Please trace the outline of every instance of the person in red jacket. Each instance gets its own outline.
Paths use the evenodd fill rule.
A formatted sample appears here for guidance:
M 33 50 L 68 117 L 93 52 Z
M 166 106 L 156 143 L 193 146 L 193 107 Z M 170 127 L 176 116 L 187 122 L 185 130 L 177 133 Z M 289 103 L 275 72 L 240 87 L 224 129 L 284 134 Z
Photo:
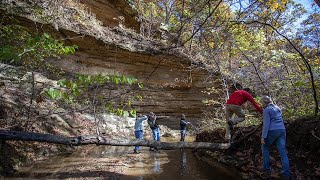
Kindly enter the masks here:
M 226 130 L 225 139 L 229 141 L 231 140 L 231 137 L 230 130 L 232 130 L 234 125 L 245 120 L 245 113 L 241 106 L 247 101 L 249 101 L 253 104 L 257 111 L 258 111 L 262 114 L 263 111 L 259 105 L 253 98 L 251 94 L 251 90 L 249 88 L 245 88 L 242 90 L 237 90 L 232 93 L 226 103 L 226 122 L 227 122 L 226 126 Z M 232 119 L 231 118 L 233 114 L 237 114 L 235 115 L 238 116 Z

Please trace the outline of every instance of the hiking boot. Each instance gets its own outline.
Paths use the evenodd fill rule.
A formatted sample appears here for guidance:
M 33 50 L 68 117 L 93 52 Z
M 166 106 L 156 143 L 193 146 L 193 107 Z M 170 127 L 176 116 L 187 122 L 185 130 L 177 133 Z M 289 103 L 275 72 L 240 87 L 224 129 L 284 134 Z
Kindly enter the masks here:
M 134 149 L 134 154 L 139 154 L 140 152 L 138 150 Z
M 233 128 L 234 125 L 233 122 L 229 120 L 228 122 L 227 122 L 230 130 L 233 130 L 234 126 Z

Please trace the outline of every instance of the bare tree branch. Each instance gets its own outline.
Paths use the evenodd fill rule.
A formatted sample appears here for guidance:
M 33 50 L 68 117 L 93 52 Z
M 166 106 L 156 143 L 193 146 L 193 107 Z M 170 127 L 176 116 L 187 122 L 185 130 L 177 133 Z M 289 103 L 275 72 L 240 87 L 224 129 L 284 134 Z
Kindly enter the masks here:
M 205 19 L 200 25 L 193 33 L 189 38 L 182 43 L 182 46 L 187 42 L 192 39 L 195 35 L 196 34 L 200 31 L 202 27 L 208 20 L 213 14 L 215 11 L 219 6 L 222 2 L 222 0 L 220 0 L 216 6 L 214 8 L 208 15 Z
M 260 81 L 260 84 L 261 82 L 263 86 L 268 93 L 269 96 L 271 96 L 271 94 L 268 87 L 267 87 L 262 79 L 256 66 L 252 60 L 250 60 L 250 58 L 236 45 L 237 48 L 247 60 L 248 61 L 251 63 Z

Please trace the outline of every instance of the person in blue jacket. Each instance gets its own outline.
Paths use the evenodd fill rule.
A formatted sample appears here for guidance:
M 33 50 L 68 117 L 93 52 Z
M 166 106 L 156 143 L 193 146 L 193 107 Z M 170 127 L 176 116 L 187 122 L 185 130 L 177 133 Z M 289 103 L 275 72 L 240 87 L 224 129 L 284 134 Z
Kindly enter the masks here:
M 138 139 L 142 140 L 143 138 L 143 121 L 147 120 L 148 119 L 146 115 L 138 114 L 136 119 L 134 129 L 135 127 L 135 137 Z M 140 146 L 135 146 L 134 151 L 134 153 L 138 154 L 140 149 Z
M 273 104 L 271 98 L 267 96 L 263 96 L 260 100 L 264 108 L 263 113 L 263 124 L 261 142 L 262 146 L 263 164 L 264 171 L 269 175 L 271 174 L 270 160 L 269 153 L 270 147 L 275 143 L 279 152 L 280 156 L 281 156 L 282 170 L 281 174 L 284 179 L 291 179 L 290 173 L 289 160 L 286 151 L 286 131 L 282 116 L 282 111 L 277 105 Z

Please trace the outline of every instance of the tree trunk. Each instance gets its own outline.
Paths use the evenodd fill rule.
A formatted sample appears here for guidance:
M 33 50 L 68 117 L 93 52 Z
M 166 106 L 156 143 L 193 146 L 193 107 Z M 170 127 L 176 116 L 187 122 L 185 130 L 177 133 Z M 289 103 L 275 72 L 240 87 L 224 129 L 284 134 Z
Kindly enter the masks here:
M 171 149 L 181 149 L 179 148 L 187 149 L 228 149 L 230 145 L 229 143 L 218 143 L 196 142 L 179 142 L 171 143 L 155 141 L 143 140 L 136 140 L 114 139 L 107 139 L 102 136 L 90 135 L 74 137 L 65 137 L 56 135 L 48 134 L 44 134 L 31 132 L 15 131 L 10 131 L 0 130 L 0 140 L 15 140 L 30 141 L 45 142 L 49 143 L 69 145 L 78 146 L 92 144 L 101 145 L 124 146 L 136 146 L 134 145 L 153 147 L 155 148 L 168 150 Z

